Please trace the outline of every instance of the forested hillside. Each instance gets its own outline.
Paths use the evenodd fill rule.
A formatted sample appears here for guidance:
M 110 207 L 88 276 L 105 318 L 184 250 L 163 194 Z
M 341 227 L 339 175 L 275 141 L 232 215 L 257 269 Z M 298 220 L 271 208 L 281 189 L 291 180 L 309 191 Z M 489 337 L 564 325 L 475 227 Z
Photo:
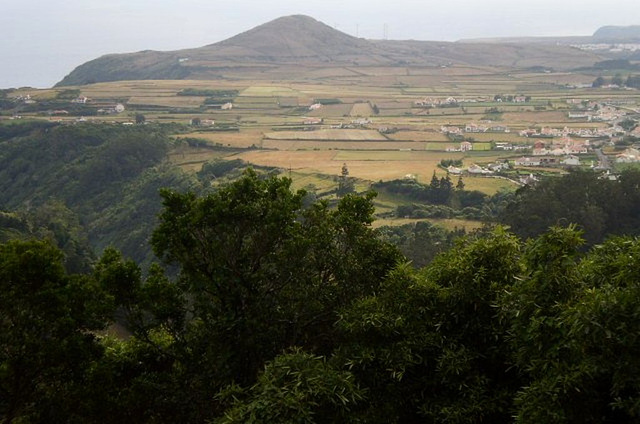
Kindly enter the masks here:
M 144 278 L 139 265 L 109 248 L 88 275 L 68 275 L 62 266 L 63 254 L 48 242 L 13 241 L 0 245 L 0 415 L 5 423 L 30 422 L 334 423 L 343 422 L 384 423 L 547 423 L 633 423 L 640 414 L 639 332 L 640 240 L 631 237 L 615 238 L 584 252 L 581 232 L 572 226 L 555 227 L 527 242 L 499 227 L 482 236 L 463 238 L 423 269 L 408 267 L 399 251 L 371 229 L 374 195 L 346 195 L 334 209 L 321 200 L 305 205 L 303 192 L 292 190 L 289 178 L 261 177 L 249 170 L 240 179 L 204 196 L 168 190 L 162 191 L 163 209 L 152 237 L 152 247 L 165 264 L 179 267 L 179 277 L 168 277 L 161 265 L 154 265 Z M 114 338 L 101 332 L 116 320 L 128 330 L 128 338 Z
M 167 150 L 171 142 L 164 129 L 158 126 L 128 127 L 109 125 L 58 125 L 47 123 L 30 123 L 0 126 L 0 208 L 11 221 L 6 221 L 5 235 L 13 226 L 14 234 L 21 226 L 28 234 L 41 236 L 43 232 L 33 227 L 49 227 L 56 222 L 57 229 L 51 229 L 58 244 L 83 244 L 99 252 L 109 245 L 115 245 L 135 261 L 148 262 L 152 259 L 147 245 L 161 202 L 158 192 L 161 187 L 174 187 L 186 190 L 198 181 L 185 175 L 176 168 L 165 164 Z

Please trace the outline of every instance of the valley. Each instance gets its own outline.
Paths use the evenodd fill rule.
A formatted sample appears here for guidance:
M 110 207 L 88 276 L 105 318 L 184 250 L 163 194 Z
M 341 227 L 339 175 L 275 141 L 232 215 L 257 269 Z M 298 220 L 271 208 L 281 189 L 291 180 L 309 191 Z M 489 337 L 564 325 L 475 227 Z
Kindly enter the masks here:
M 295 14 L 272 21 L 221 42 L 192 49 L 105 55 L 80 65 L 50 89 L 24 87 L 0 89 L 0 421 L 7 423 L 48 422 L 119 423 L 461 423 L 634 422 L 640 415 L 639 339 L 640 289 L 640 60 L 635 49 L 640 28 L 606 28 L 590 37 L 494 39 L 453 42 L 368 40 L 347 35 L 311 18 Z M 620 35 L 636 40 L 618 49 Z
M 594 149 L 600 148 L 612 163 L 631 146 L 635 135 L 619 125 L 622 121 L 637 122 L 640 94 L 636 89 L 615 86 L 591 87 L 594 76 L 588 73 L 538 71 L 456 65 L 444 67 L 375 66 L 315 68 L 303 76 L 288 76 L 278 80 L 251 78 L 204 80 L 153 80 L 108 82 L 46 90 L 18 89 L 6 95 L 15 102 L 10 115 L 1 116 L 6 125 L 17 120 L 39 119 L 70 124 L 85 123 L 131 125 L 142 115 L 145 124 L 176 124 L 175 145 L 169 156 L 171 162 L 188 172 L 198 172 L 206 162 L 216 159 L 240 159 L 249 164 L 277 168 L 294 178 L 294 186 L 329 192 L 336 187 L 342 166 L 346 164 L 358 190 L 367 190 L 373 182 L 401 179 L 411 179 L 427 185 L 435 172 L 438 177 L 462 175 L 467 189 L 493 194 L 501 190 L 514 190 L 523 184 L 522 178 L 565 173 L 570 167 L 594 168 L 600 163 Z M 448 159 L 460 161 L 459 166 L 448 170 L 440 162 Z M 47 109 L 46 103 L 54 101 L 57 110 Z M 503 163 L 504 169 L 489 169 Z M 74 113 L 73 107 L 83 107 Z
M 420 41 L 366 40 L 347 35 L 309 17 L 297 15 L 276 19 L 226 40 L 202 47 L 171 52 L 147 52 L 107 55 L 81 65 L 51 89 L 3 89 L 0 125 L 11 125 L 31 120 L 71 125 L 99 125 L 142 126 L 150 131 L 160 127 L 171 139 L 166 162 L 188 174 L 197 175 L 207 163 L 241 160 L 246 166 L 263 167 L 291 177 L 295 188 L 302 188 L 332 202 L 342 195 L 340 182 L 349 181 L 348 188 L 362 193 L 390 180 L 429 186 L 434 178 L 462 181 L 466 190 L 491 195 L 509 193 L 547 177 L 562 175 L 573 169 L 587 169 L 615 177 L 620 170 L 635 167 L 640 159 L 638 126 L 640 107 L 638 65 L 628 53 L 595 53 L 579 46 L 606 41 L 602 36 L 577 39 L 472 40 L 452 43 Z M 381 192 L 376 202 L 378 225 L 399 225 L 424 218 L 400 214 L 397 209 L 416 200 Z M 482 223 L 473 218 L 456 216 L 462 229 L 475 229 Z

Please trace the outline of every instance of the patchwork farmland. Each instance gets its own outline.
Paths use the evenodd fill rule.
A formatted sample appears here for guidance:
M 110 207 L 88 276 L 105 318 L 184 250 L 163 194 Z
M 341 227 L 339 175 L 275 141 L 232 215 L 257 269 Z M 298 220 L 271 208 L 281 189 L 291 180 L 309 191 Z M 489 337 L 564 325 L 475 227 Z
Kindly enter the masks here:
M 76 120 L 133 123 L 138 115 L 144 115 L 146 122 L 177 125 L 175 150 L 170 156 L 172 162 L 190 172 L 197 172 L 206 161 L 240 159 L 254 165 L 278 168 L 292 176 L 295 186 L 334 187 L 344 165 L 360 191 L 375 182 L 409 178 L 427 184 L 434 174 L 440 178 L 457 171 L 441 166 L 442 161 L 457 160 L 467 189 L 490 194 L 519 188 L 521 176 L 566 172 L 570 166 L 587 167 L 597 166 L 596 148 L 613 158 L 625 150 L 620 141 L 628 135 L 619 125 L 623 120 L 638 118 L 640 95 L 636 90 L 588 87 L 591 75 L 569 72 L 516 72 L 499 68 L 457 65 L 444 68 L 429 67 L 407 68 L 388 66 L 312 70 L 303 78 L 262 79 L 258 73 L 244 75 L 243 79 L 127 81 L 91 84 L 70 88 L 88 100 L 86 106 L 104 109 L 117 104 L 123 105 L 125 111 L 91 116 L 45 115 L 46 119 L 72 122 Z M 545 148 L 548 152 L 568 144 L 587 146 L 569 166 L 560 162 L 574 153 L 568 147 L 565 155 L 547 159 L 553 166 L 518 165 L 519 158 L 536 155 Z M 63 90 L 20 89 L 11 94 L 40 101 L 57 97 Z M 506 163 L 509 171 L 491 171 L 486 167 Z M 33 113 L 33 117 L 42 118 L 43 114 Z

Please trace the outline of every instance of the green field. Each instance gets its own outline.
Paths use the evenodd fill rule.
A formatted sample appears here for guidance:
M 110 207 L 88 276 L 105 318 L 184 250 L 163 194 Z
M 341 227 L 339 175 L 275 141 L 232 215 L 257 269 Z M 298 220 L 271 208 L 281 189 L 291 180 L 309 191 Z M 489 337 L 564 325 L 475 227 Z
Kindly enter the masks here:
M 89 122 L 130 122 L 141 112 L 149 122 L 188 124 L 194 117 L 216 123 L 209 127 L 194 128 L 176 134 L 176 138 L 196 138 L 212 146 L 239 150 L 225 153 L 208 149 L 190 150 L 182 144 L 171 156 L 171 160 L 187 171 L 196 171 L 208 160 L 215 158 L 240 158 L 250 163 L 291 170 L 301 185 L 313 184 L 323 190 L 339 173 L 343 163 L 347 163 L 351 175 L 364 183 L 413 175 L 420 181 L 427 182 L 433 173 L 445 175 L 438 165 L 441 159 L 462 159 L 465 167 L 475 164 L 481 165 L 522 155 L 508 151 L 491 150 L 494 142 L 532 144 L 533 140 L 518 136 L 518 130 L 548 126 L 559 128 L 607 128 L 609 123 L 569 120 L 568 112 L 572 107 L 567 99 L 606 101 L 620 99 L 631 102 L 624 107 L 638 109 L 640 94 L 636 91 L 595 90 L 587 88 L 569 89 L 566 84 L 578 85 L 592 80 L 592 76 L 574 72 L 541 73 L 485 67 L 453 66 L 448 68 L 375 66 L 363 67 L 327 67 L 306 70 L 303 78 L 290 75 L 262 77 L 256 72 L 235 79 L 131 81 L 93 84 L 73 88 L 90 99 L 95 108 L 122 103 L 127 109 L 119 114 L 85 117 Z M 449 152 L 445 150 L 460 147 L 460 141 L 452 141 L 439 131 L 442 125 L 463 127 L 470 123 L 487 126 L 503 125 L 509 127 L 511 132 L 462 133 L 462 137 L 472 142 L 473 150 L 469 152 Z M 203 106 L 206 96 L 177 96 L 184 89 L 237 92 L 231 110 L 221 110 Z M 503 179 L 465 177 L 467 188 L 489 193 L 516 187 Z M 444 99 L 450 96 L 470 100 L 455 107 L 424 108 L 415 106 L 416 101 L 429 97 Z M 43 100 L 55 98 L 61 89 L 20 89 L 11 95 L 30 95 L 35 99 Z M 495 102 L 496 94 L 529 96 L 530 103 Z M 372 122 L 359 127 L 351 122 L 358 117 L 368 117 Z M 303 124 L 308 118 L 323 118 L 322 123 L 314 125 Z M 329 103 L 314 111 L 308 107 L 318 101 Z M 59 116 L 55 120 L 74 121 L 76 117 Z M 376 115 L 372 107 L 375 103 L 378 110 Z M 492 108 L 499 113 L 490 114 Z

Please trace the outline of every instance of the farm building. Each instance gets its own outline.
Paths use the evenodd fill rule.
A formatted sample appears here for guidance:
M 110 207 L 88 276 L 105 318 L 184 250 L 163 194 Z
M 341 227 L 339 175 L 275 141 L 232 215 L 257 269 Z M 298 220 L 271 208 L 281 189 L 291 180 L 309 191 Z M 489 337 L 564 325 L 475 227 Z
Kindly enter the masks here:
M 628 148 L 623 152 L 617 155 L 615 161 L 618 163 L 632 163 L 640 161 L 640 150 L 633 148 Z
M 468 167 L 467 172 L 471 174 L 478 174 L 483 175 L 492 174 L 493 172 L 480 166 L 476 164 L 472 164 L 472 165 Z
M 541 163 L 539 158 L 522 157 L 520 158 L 515 160 L 515 163 L 514 161 L 515 166 L 540 166 Z
M 561 164 L 569 166 L 579 166 L 580 164 L 580 160 L 578 156 L 572 155 L 570 155 L 566 157 L 561 161 Z
M 464 152 L 473 150 L 473 144 L 469 142 L 465 141 L 464 141 L 460 143 L 460 151 Z

